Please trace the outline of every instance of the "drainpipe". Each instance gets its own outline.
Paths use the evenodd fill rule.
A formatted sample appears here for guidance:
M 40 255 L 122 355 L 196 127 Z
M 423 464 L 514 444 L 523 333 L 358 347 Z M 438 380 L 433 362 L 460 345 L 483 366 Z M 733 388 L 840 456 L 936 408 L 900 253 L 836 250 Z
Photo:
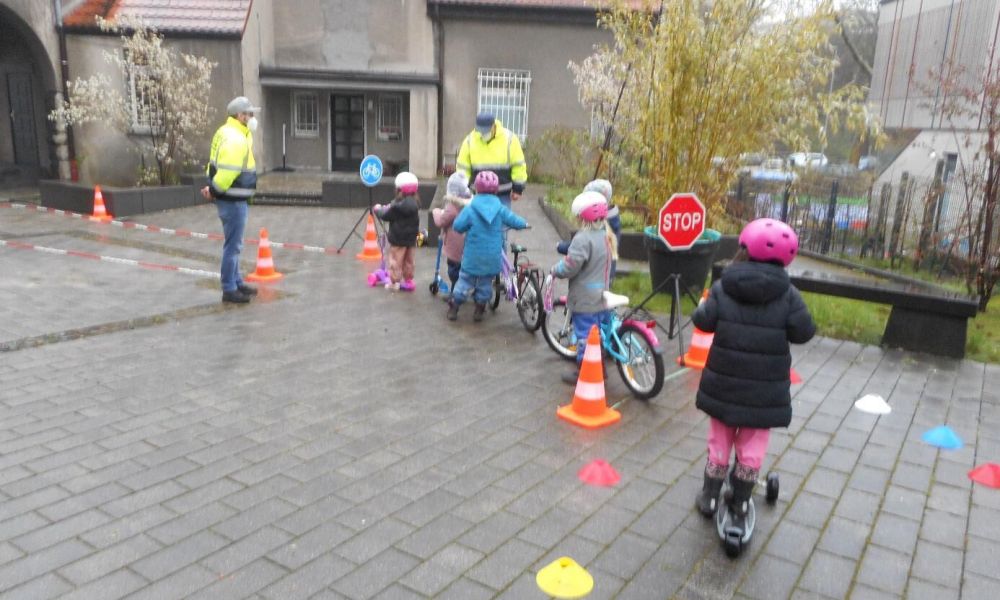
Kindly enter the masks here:
M 63 24 L 63 17 L 61 7 L 61 0 L 52 0 L 58 41 L 61 84 L 64 103 L 70 99 L 68 85 L 69 76 L 68 55 L 65 30 Z M 68 160 L 72 166 L 75 162 L 75 144 L 72 126 L 66 125 Z
M 435 17 L 434 22 L 436 30 L 436 46 L 435 51 L 438 70 L 437 85 L 436 83 L 438 97 L 437 106 L 437 119 L 438 123 L 437 132 L 436 172 L 442 172 L 443 166 L 443 128 L 444 124 L 443 115 L 443 105 L 444 101 L 443 94 L 444 54 L 443 48 L 444 40 L 444 34 L 443 23 L 440 18 L 439 9 L 439 5 L 435 3 L 434 8 Z

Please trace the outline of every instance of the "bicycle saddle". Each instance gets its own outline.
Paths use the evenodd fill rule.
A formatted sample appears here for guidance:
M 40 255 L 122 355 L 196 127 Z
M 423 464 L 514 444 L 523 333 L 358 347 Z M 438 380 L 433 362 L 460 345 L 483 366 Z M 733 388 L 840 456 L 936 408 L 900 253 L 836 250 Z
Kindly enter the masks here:
M 620 307 L 629 305 L 629 299 L 627 296 L 621 295 L 608 291 L 604 291 L 603 296 L 604 302 L 607 309 L 614 309 Z
M 523 246 L 518 244 L 511 244 L 510 248 L 513 253 L 522 253 L 526 251 L 526 247 Z

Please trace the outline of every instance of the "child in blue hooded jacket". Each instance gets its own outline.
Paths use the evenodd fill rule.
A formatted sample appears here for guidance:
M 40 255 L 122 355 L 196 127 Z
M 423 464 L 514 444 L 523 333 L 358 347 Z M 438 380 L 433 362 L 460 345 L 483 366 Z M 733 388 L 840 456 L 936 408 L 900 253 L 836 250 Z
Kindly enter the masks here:
M 465 245 L 458 282 L 455 287 L 447 315 L 448 320 L 456 320 L 461 305 L 472 292 L 475 303 L 474 321 L 481 321 L 485 312 L 486 303 L 491 299 L 493 279 L 500 273 L 503 247 L 503 228 L 526 229 L 527 222 L 502 204 L 496 194 L 499 183 L 497 175 L 491 171 L 481 171 L 476 177 L 474 184 L 476 193 L 468 207 L 459 214 L 452 226 L 453 231 L 465 234 Z

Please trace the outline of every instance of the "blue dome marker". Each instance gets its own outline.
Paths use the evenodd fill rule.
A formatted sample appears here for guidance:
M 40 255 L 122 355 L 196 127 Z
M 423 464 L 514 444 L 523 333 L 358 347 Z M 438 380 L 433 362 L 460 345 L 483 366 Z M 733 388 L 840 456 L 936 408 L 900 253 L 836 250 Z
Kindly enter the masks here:
M 922 436 L 922 440 L 929 444 L 943 449 L 954 450 L 962 448 L 963 442 L 961 438 L 950 428 L 946 426 L 939 426 L 926 431 Z

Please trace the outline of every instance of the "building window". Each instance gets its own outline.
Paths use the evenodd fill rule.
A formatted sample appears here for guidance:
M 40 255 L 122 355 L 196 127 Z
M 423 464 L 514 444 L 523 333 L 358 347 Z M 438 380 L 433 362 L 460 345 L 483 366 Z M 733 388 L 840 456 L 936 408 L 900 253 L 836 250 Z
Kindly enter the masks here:
M 526 139 L 531 76 L 530 71 L 521 70 L 480 68 L 478 72 L 478 112 L 491 112 L 507 128 L 519 136 L 522 142 Z
M 149 68 L 141 57 L 129 56 L 127 62 L 127 106 L 129 114 L 131 132 L 138 134 L 149 134 L 158 131 L 162 128 L 162 117 L 160 91 L 158 81 L 151 76 Z
M 314 92 L 293 92 L 292 96 L 293 114 L 293 136 L 303 138 L 315 138 L 319 136 L 319 123 L 318 94 Z
M 383 94 L 378 96 L 377 127 L 377 139 L 381 141 L 397 141 L 402 139 L 403 119 L 403 99 L 401 95 L 393 94 Z

